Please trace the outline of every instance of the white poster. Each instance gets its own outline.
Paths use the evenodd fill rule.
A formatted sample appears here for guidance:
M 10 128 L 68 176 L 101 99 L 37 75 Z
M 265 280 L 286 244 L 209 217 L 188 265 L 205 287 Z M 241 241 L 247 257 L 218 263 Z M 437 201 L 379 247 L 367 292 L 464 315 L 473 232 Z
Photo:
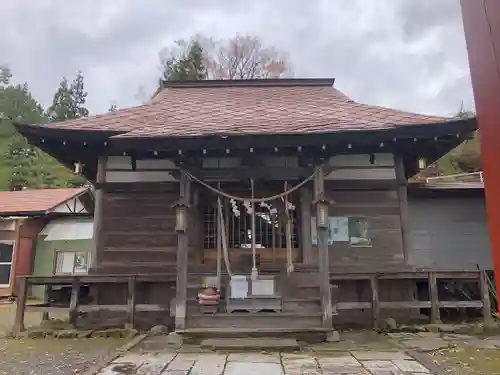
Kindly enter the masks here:
M 331 245 L 335 242 L 349 242 L 349 232 L 348 217 L 329 217 L 329 225 L 328 234 L 329 232 L 328 240 L 328 244 Z M 317 246 L 317 238 L 316 217 L 311 217 L 311 230 L 312 244 Z
M 329 241 L 331 237 L 332 242 L 349 242 L 349 228 L 348 221 L 349 223 L 348 217 L 329 217 Z
M 246 277 L 246 276 L 237 275 L 233 275 L 230 281 L 231 294 L 231 298 L 237 298 L 242 299 L 247 298 L 248 294 L 248 281 Z

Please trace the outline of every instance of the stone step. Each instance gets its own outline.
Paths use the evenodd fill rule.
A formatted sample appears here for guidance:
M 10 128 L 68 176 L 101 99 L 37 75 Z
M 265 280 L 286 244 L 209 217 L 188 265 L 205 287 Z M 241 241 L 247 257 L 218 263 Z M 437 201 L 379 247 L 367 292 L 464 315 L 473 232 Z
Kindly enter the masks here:
M 293 313 L 281 312 L 272 313 L 258 312 L 256 313 L 234 312 L 233 313 L 199 314 L 194 314 L 188 315 L 186 327 L 191 328 L 230 328 L 243 329 L 268 328 L 279 329 L 314 328 L 320 328 L 322 325 L 322 313 L 318 312 L 301 313 L 291 312 Z
M 295 350 L 300 349 L 296 339 L 290 338 L 260 337 L 247 337 L 245 338 L 211 338 L 202 340 L 199 346 L 203 349 L 233 351 L 249 351 L 253 350 L 266 351 L 278 351 Z
M 332 331 L 332 328 L 316 327 L 297 327 L 293 328 L 259 327 L 255 328 L 231 327 L 200 327 L 194 328 L 190 327 L 183 330 L 178 330 L 177 333 L 182 335 L 188 342 L 199 344 L 201 339 L 214 338 L 251 338 L 267 337 L 290 338 L 305 342 L 314 343 L 323 342 Z

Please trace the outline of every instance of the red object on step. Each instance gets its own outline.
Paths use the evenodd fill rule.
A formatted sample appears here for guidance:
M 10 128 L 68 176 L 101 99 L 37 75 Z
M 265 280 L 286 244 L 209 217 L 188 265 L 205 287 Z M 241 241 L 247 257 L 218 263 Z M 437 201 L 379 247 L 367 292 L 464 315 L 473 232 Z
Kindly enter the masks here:
M 484 178 L 487 211 L 493 263 L 496 279 L 496 289 L 500 292 L 500 153 L 500 0 L 461 0 L 462 12 L 474 95 L 481 142 L 481 149 Z
M 205 292 L 199 293 L 197 298 L 200 305 L 218 305 L 220 302 L 220 293 L 214 288 L 209 288 L 204 291 Z

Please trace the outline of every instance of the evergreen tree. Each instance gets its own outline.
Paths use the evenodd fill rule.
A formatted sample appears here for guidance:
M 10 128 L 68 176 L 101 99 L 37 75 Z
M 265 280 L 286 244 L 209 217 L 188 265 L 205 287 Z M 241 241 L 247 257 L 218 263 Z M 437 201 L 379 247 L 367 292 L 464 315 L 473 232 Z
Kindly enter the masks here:
M 0 68 L 0 85 L 8 85 L 12 76 L 10 68 L 6 65 L 1 65 Z
M 63 78 L 58 89 L 54 95 L 53 102 L 48 111 L 48 115 L 51 121 L 56 122 L 88 116 L 89 112 L 85 106 L 87 94 L 84 88 L 84 78 L 82 73 L 78 71 L 77 75 L 70 85 L 66 77 Z
M 10 70 L 7 75 L 4 70 L 0 68 L 0 77 L 9 77 L 0 83 L 0 157 L 3 161 L 0 165 L 0 190 L 9 189 L 59 187 L 77 185 L 81 186 L 82 180 L 75 176 L 53 158 L 31 144 L 15 130 L 14 123 L 30 124 L 47 122 L 48 118 L 44 114 L 43 109 L 31 94 L 27 84 L 21 85 L 10 85 Z
M 163 79 L 167 81 L 175 81 L 179 80 L 183 81 L 196 80 L 203 80 L 207 78 L 207 73 L 204 61 L 203 49 L 200 43 L 196 41 L 191 41 L 189 44 L 180 46 L 185 49 L 179 53 L 172 53 L 167 57 L 163 59 Z
M 74 107 L 72 95 L 70 86 L 66 77 L 63 77 L 59 87 L 54 95 L 52 105 L 48 109 L 47 113 L 51 121 L 55 122 L 62 121 L 69 119 L 75 118 L 74 113 Z
M 70 89 L 72 100 L 72 110 L 73 118 L 86 117 L 89 115 L 89 111 L 85 106 L 86 101 L 87 93 L 84 88 L 84 78 L 82 72 L 78 71 L 77 74 L 70 87 Z
M 41 151 L 30 145 L 25 138 L 16 133 L 13 122 L 26 123 L 39 123 L 44 121 L 43 110 L 39 104 L 32 96 L 28 89 L 27 83 L 23 85 L 9 86 L 0 88 L 0 108 L 4 118 L 1 135 L 10 138 L 3 156 L 5 161 L 5 165 L 9 170 L 8 183 L 7 187 L 10 189 L 39 185 L 42 179 L 39 173 L 41 167 L 40 162 L 40 157 Z M 47 173 L 47 178 L 53 178 Z

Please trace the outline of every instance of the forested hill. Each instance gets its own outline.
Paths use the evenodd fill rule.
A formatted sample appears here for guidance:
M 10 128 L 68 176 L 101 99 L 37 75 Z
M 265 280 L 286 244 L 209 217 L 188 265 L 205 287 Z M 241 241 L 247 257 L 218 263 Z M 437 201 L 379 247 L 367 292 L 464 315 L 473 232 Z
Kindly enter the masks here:
M 44 153 L 39 149 L 28 144 L 25 138 L 19 135 L 16 131 L 13 122 L 26 123 L 44 123 L 78 117 L 87 113 L 85 108 L 74 106 L 75 93 L 85 98 L 86 94 L 83 90 L 83 76 L 79 73 L 71 85 L 64 79 L 54 97 L 54 104 L 45 111 L 31 94 L 27 84 L 21 85 L 11 84 L 11 78 L 10 69 L 0 66 L 0 190 L 7 190 L 25 188 L 36 188 L 69 187 L 81 186 L 85 181 L 60 164 L 55 159 Z

